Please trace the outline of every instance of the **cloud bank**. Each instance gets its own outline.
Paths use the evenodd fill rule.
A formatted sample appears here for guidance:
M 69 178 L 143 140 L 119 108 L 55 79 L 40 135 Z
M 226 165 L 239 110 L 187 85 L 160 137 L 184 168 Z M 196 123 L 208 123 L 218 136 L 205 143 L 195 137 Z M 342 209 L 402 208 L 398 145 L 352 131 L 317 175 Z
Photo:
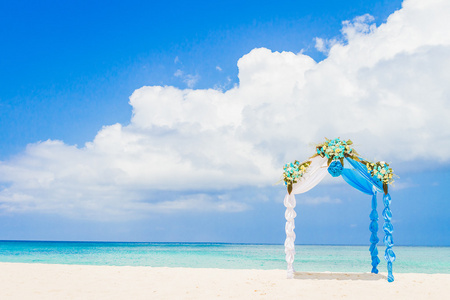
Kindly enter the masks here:
M 370 23 L 373 19 L 367 15 L 343 23 L 342 36 L 331 40 L 316 39 L 316 46 L 329 55 L 318 64 L 308 55 L 286 52 L 273 52 L 264 48 L 254 49 L 239 60 L 239 85 L 227 91 L 182 89 L 166 86 L 141 87 L 130 96 L 133 115 L 129 125 L 114 124 L 101 129 L 93 141 L 80 148 L 55 140 L 30 144 L 24 152 L 0 164 L 0 209 L 4 211 L 19 211 L 36 210 L 63 213 L 118 215 L 130 212 L 151 212 L 192 210 L 243 211 L 248 205 L 228 199 L 219 192 L 219 196 L 206 196 L 207 191 L 223 191 L 244 186 L 269 186 L 279 179 L 281 165 L 287 161 L 305 159 L 313 153 L 312 144 L 320 142 L 326 137 L 350 138 L 357 142 L 355 146 L 364 157 L 389 161 L 407 161 L 430 158 L 446 163 L 450 161 L 450 135 L 450 34 L 450 2 L 442 0 L 425 1 L 406 0 L 401 9 L 392 14 L 385 23 L 377 27 Z M 165 200 L 152 196 L 152 191 L 170 191 L 187 192 L 191 195 Z

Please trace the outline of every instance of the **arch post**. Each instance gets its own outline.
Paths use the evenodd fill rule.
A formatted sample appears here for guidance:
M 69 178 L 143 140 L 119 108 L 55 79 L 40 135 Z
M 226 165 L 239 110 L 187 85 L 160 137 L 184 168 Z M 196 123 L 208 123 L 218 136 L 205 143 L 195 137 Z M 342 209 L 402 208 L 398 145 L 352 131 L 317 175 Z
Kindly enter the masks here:
M 379 242 L 379 239 L 377 235 L 378 229 L 378 224 L 377 201 L 377 192 L 375 188 L 373 188 L 373 193 L 371 206 L 372 208 L 370 215 L 371 222 L 369 228 L 371 232 L 371 236 L 370 239 L 371 245 L 369 249 L 371 256 L 372 264 L 371 262 L 372 268 L 371 273 L 378 274 L 378 271 L 377 266 L 380 262 L 378 255 L 377 243 Z
M 294 194 L 289 194 L 285 196 L 284 204 L 286 208 L 285 214 L 286 222 L 285 229 L 286 235 L 285 246 L 285 250 L 287 266 L 287 278 L 291 280 L 294 276 L 295 271 L 293 267 L 294 258 L 295 254 L 295 240 L 296 236 L 294 231 L 295 227 L 295 221 L 296 213 L 294 209 L 296 205 L 296 200 Z
M 392 264 L 396 258 L 395 254 L 392 248 L 394 244 L 392 235 L 393 231 L 393 226 L 391 222 L 392 214 L 390 208 L 391 198 L 388 192 L 383 195 L 383 201 L 385 207 L 383 211 L 383 217 L 385 221 L 383 227 L 384 233 L 385 231 L 384 243 L 386 247 L 384 257 L 387 263 L 388 275 L 388 282 L 394 282 L 394 277 L 392 273 Z

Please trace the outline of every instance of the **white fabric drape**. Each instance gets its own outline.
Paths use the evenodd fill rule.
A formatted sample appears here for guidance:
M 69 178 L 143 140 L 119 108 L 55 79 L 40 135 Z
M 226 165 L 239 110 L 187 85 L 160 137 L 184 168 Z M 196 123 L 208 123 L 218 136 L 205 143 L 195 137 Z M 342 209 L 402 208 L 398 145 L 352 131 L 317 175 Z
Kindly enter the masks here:
M 285 248 L 286 260 L 288 265 L 287 268 L 287 278 L 293 278 L 295 270 L 294 271 L 293 265 L 295 253 L 295 240 L 296 236 L 294 231 L 295 227 L 295 221 L 296 213 L 294 209 L 296 204 L 295 194 L 305 193 L 317 185 L 327 174 L 327 159 L 319 156 L 310 159 L 311 163 L 307 171 L 299 181 L 293 185 L 293 189 L 290 195 L 287 193 L 284 199 L 284 204 L 286 208 L 285 216 L 286 220 L 286 224 L 285 229 L 286 233 Z

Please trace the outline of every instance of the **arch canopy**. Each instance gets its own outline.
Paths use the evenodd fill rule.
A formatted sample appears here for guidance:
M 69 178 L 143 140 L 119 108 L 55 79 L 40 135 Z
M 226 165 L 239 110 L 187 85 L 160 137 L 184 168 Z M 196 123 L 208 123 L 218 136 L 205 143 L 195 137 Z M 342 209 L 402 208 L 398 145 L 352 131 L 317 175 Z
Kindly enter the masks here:
M 346 182 L 353 187 L 366 194 L 373 195 L 375 191 L 382 192 L 383 190 L 383 183 L 377 178 L 371 176 L 365 165 L 351 158 L 348 157 L 344 159 L 354 168 L 343 167 L 341 173 L 337 176 L 332 176 L 337 178 L 340 174 Z M 318 156 L 317 156 L 310 159 L 310 165 L 304 173 L 301 179 L 292 185 L 292 191 L 286 195 L 291 194 L 302 194 L 312 189 L 322 181 L 329 172 L 328 159 Z
M 396 258 L 392 248 L 394 244 L 392 236 L 393 228 L 391 221 L 392 214 L 390 210 L 391 197 L 388 192 L 388 184 L 392 184 L 394 175 L 392 170 L 386 162 L 382 161 L 373 163 L 360 157 L 358 153 L 351 148 L 351 140 L 345 141 L 338 138 L 333 140 L 327 140 L 316 147 L 316 154 L 303 163 L 297 161 L 284 165 L 284 182 L 287 187 L 287 193 L 284 198 L 286 224 L 286 233 L 285 250 L 288 267 L 288 278 L 293 278 L 295 271 L 293 267 L 295 252 L 295 235 L 294 231 L 296 214 L 294 209 L 296 204 L 295 196 L 309 191 L 322 181 L 328 173 L 334 177 L 342 176 L 349 185 L 365 194 L 372 196 L 372 211 L 370 215 L 371 222 L 369 228 L 371 232 L 370 240 L 371 244 L 369 249 L 372 260 L 372 273 L 378 273 L 377 265 L 379 264 L 377 245 L 379 241 L 377 234 L 378 229 L 377 192 L 384 192 L 383 201 L 385 207 L 382 214 L 385 222 L 383 228 L 385 233 L 384 242 L 386 248 L 384 257 L 387 262 L 389 283 L 395 280 L 392 274 L 392 263 Z M 344 161 L 346 162 L 348 167 L 344 167 Z

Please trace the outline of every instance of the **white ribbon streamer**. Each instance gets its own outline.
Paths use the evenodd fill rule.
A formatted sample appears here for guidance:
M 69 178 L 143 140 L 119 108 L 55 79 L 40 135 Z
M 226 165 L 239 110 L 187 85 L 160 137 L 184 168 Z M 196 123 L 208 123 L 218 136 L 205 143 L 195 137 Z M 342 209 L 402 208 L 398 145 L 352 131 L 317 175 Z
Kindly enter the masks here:
M 299 194 L 304 193 L 315 187 L 327 174 L 327 159 L 317 156 L 310 160 L 311 164 L 301 179 L 293 185 L 293 189 L 290 195 L 287 193 L 284 199 L 284 204 L 286 208 L 285 216 L 286 220 L 285 230 L 286 234 L 285 246 L 285 250 L 287 266 L 287 278 L 293 278 L 295 271 L 293 267 L 295 252 L 295 240 L 296 236 L 294 231 L 295 227 L 295 221 L 296 213 L 294 209 L 296 204 L 295 194 Z

